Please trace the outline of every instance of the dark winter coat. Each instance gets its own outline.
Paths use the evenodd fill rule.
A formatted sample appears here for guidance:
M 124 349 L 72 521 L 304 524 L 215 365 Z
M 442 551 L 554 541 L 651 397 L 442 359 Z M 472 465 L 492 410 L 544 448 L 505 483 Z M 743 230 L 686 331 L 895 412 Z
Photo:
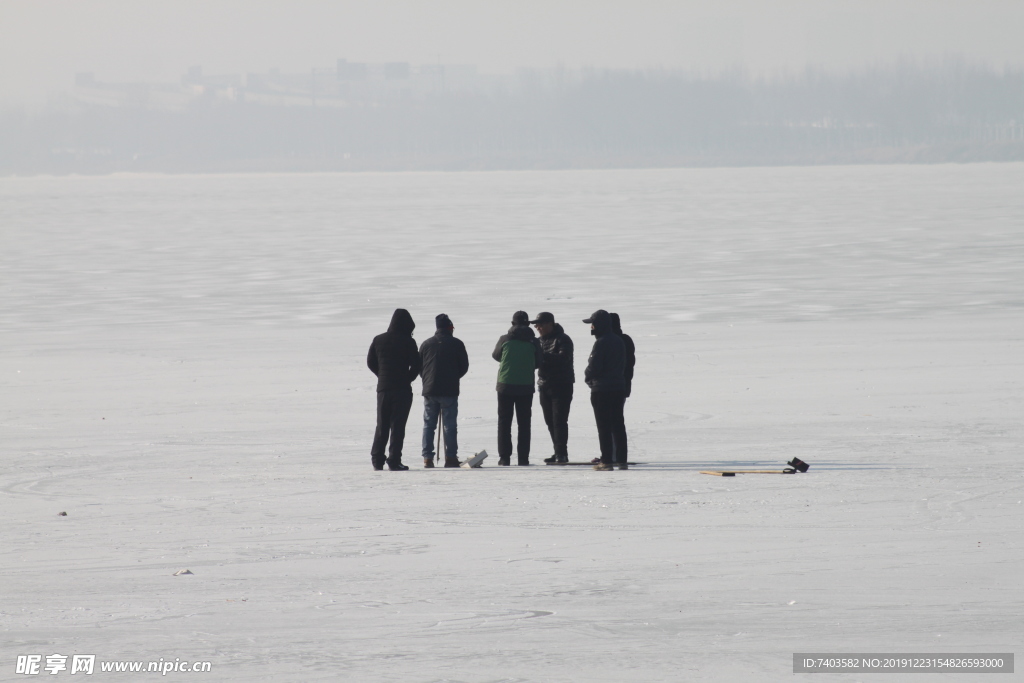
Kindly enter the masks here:
M 610 315 L 603 311 L 592 318 L 594 327 L 592 332 L 596 338 L 585 372 L 585 381 L 593 392 L 616 391 L 626 391 L 626 382 L 624 374 L 626 352 L 624 340 L 613 331 Z
M 421 358 L 415 341 L 411 335 L 416 325 L 406 309 L 396 309 L 387 332 L 376 336 L 370 346 L 367 357 L 367 367 L 378 377 L 377 392 L 399 389 L 408 389 L 421 370 Z
M 574 384 L 575 379 L 573 358 L 574 348 L 571 338 L 565 334 L 562 326 L 556 323 L 551 333 L 538 339 L 543 352 L 542 363 L 539 369 L 537 382 L 538 388 L 561 386 Z
M 460 391 L 460 379 L 467 373 L 469 365 L 467 351 L 462 341 L 454 337 L 451 329 L 438 329 L 434 336 L 424 341 L 420 348 L 420 354 L 422 358 L 422 395 L 427 396 L 450 397 L 458 396 Z
M 626 354 L 624 370 L 624 375 L 626 382 L 626 396 L 629 397 L 631 393 L 631 383 L 634 376 L 634 370 L 636 361 L 635 350 L 635 344 L 630 336 L 622 332 L 621 324 L 619 316 L 615 313 L 610 313 L 613 326 L 613 331 L 621 336 L 624 342 Z
M 510 395 L 526 395 L 534 393 L 534 371 L 543 363 L 543 356 L 540 344 L 533 331 L 526 325 L 517 325 L 510 328 L 508 333 L 500 337 L 492 354 L 493 358 L 500 363 L 496 388 L 499 393 Z

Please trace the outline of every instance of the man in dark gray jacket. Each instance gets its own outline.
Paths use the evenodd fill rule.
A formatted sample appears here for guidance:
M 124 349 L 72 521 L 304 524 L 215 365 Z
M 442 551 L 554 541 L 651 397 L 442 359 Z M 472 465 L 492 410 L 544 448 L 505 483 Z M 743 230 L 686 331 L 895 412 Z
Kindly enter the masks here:
M 463 342 L 453 336 L 454 326 L 449 317 L 443 313 L 436 316 L 436 334 L 421 345 L 420 352 L 422 359 L 422 392 L 424 399 L 422 454 L 425 468 L 434 468 L 434 436 L 440 414 L 442 424 L 445 452 L 445 467 L 459 467 L 457 430 L 458 398 L 460 391 L 460 380 L 468 371 L 468 356 Z
M 612 470 L 616 462 L 620 469 L 627 469 L 628 451 L 623 412 L 626 388 L 624 372 L 626 357 L 625 345 L 621 337 L 614 333 L 610 314 L 601 308 L 582 322 L 591 324 L 592 333 L 596 338 L 585 373 L 585 381 L 591 389 L 591 400 L 597 425 L 601 453 L 600 462 L 594 466 L 594 470 Z
M 531 322 L 538 332 L 543 358 L 538 373 L 537 383 L 539 400 L 547 427 L 553 443 L 554 454 L 543 461 L 548 464 L 563 464 L 568 462 L 567 444 L 568 436 L 568 420 L 573 394 L 573 387 L 575 379 L 573 361 L 574 350 L 573 343 L 560 324 L 556 323 L 553 314 L 549 312 L 542 312 Z

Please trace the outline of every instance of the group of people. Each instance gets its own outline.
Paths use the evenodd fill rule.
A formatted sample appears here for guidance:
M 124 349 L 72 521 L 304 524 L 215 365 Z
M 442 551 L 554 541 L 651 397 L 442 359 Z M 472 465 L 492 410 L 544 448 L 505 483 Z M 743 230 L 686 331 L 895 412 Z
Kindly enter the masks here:
M 418 348 L 412 334 L 416 325 L 407 309 L 395 309 L 388 331 L 373 338 L 367 357 L 367 366 L 377 377 L 377 424 L 370 457 L 375 470 L 408 470 L 402 459 L 406 425 L 413 400 L 411 383 L 421 375 L 424 404 L 421 452 L 425 468 L 434 467 L 436 430 L 440 422 L 444 443 L 444 467 L 459 467 L 457 417 L 461 378 L 468 372 L 469 362 L 464 343 L 454 336 L 454 324 L 446 313 L 435 316 L 436 333 Z M 537 393 L 555 453 L 545 460 L 546 464 L 568 464 L 568 421 L 575 380 L 573 342 L 550 312 L 542 312 L 532 321 L 524 311 L 514 313 L 509 331 L 500 337 L 491 356 L 499 363 L 497 377 L 499 466 L 510 466 L 513 451 L 512 430 L 513 417 L 519 428 L 515 448 L 518 466 L 530 466 L 533 393 Z M 630 394 L 635 362 L 635 344 L 622 330 L 619 315 L 600 309 L 581 322 L 591 325 L 591 334 L 596 337 L 585 372 L 585 383 L 590 387 L 599 440 L 600 458 L 594 460 L 594 470 L 628 469 L 628 449 L 623 407 Z

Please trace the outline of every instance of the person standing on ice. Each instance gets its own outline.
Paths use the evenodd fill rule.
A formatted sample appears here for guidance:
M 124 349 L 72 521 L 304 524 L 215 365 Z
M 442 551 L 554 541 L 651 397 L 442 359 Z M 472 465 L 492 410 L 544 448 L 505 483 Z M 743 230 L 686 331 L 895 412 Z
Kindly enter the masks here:
M 567 463 L 568 420 L 573 394 L 573 386 L 575 379 L 573 363 L 574 348 L 572 341 L 550 312 L 542 312 L 531 322 L 536 328 L 542 350 L 542 363 L 537 374 L 537 389 L 544 419 L 553 443 L 554 453 L 551 457 L 545 458 L 544 462 L 550 464 Z
M 512 326 L 506 334 L 499 338 L 492 357 L 500 363 L 496 387 L 498 399 L 498 450 L 500 466 L 509 466 L 512 452 L 511 424 L 514 412 L 518 424 L 517 453 L 519 466 L 529 465 L 531 433 L 532 405 L 534 390 L 534 371 L 543 364 L 541 347 L 529 325 L 529 315 L 523 311 L 517 311 L 512 317 Z
M 422 454 L 425 468 L 434 468 L 434 438 L 440 412 L 445 452 L 445 467 L 459 467 L 457 430 L 458 398 L 460 391 L 460 379 L 467 373 L 469 365 L 467 352 L 463 342 L 453 336 L 454 326 L 449 317 L 443 313 L 436 316 L 436 334 L 421 345 L 420 352 L 422 359 L 422 392 L 424 400 L 422 443 Z
M 611 315 L 601 308 L 582 321 L 591 325 L 591 333 L 596 337 L 585 373 L 585 381 L 591 389 L 591 400 L 597 426 L 601 454 L 600 462 L 594 465 L 594 470 L 612 470 L 617 461 L 620 469 L 627 469 L 627 441 L 623 413 L 626 389 L 626 382 L 624 372 L 626 356 L 625 344 L 622 338 L 614 332 Z
M 371 452 L 371 460 L 375 470 L 382 470 L 385 463 L 385 447 L 390 440 L 390 447 L 386 461 L 391 471 L 408 470 L 408 466 L 402 465 L 402 454 L 406 425 L 412 402 L 412 382 L 421 372 L 421 357 L 412 334 L 415 324 L 407 309 L 395 309 L 388 331 L 375 337 L 370 346 L 367 357 L 367 367 L 378 377 L 377 390 L 377 424 Z
M 621 337 L 625 346 L 625 353 L 624 376 L 626 383 L 624 402 L 631 394 L 631 384 L 634 374 L 634 370 L 636 361 L 635 352 L 635 344 L 631 337 L 623 332 L 619 314 L 612 312 L 610 315 L 612 322 L 613 331 Z M 616 461 L 622 464 L 626 464 L 625 456 L 621 460 L 617 458 Z

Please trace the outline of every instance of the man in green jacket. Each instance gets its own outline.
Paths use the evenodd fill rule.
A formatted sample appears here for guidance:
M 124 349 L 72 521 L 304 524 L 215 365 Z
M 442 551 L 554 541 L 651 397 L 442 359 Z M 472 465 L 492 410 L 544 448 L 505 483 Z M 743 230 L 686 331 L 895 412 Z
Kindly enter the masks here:
M 498 442 L 499 466 L 509 466 L 512 452 L 511 424 L 514 412 L 518 426 L 517 453 L 519 466 L 529 465 L 532 407 L 535 371 L 542 364 L 543 356 L 541 347 L 529 325 L 529 315 L 523 311 L 517 311 L 512 317 L 512 328 L 499 339 L 492 356 L 500 364 L 497 381 L 498 409 Z

